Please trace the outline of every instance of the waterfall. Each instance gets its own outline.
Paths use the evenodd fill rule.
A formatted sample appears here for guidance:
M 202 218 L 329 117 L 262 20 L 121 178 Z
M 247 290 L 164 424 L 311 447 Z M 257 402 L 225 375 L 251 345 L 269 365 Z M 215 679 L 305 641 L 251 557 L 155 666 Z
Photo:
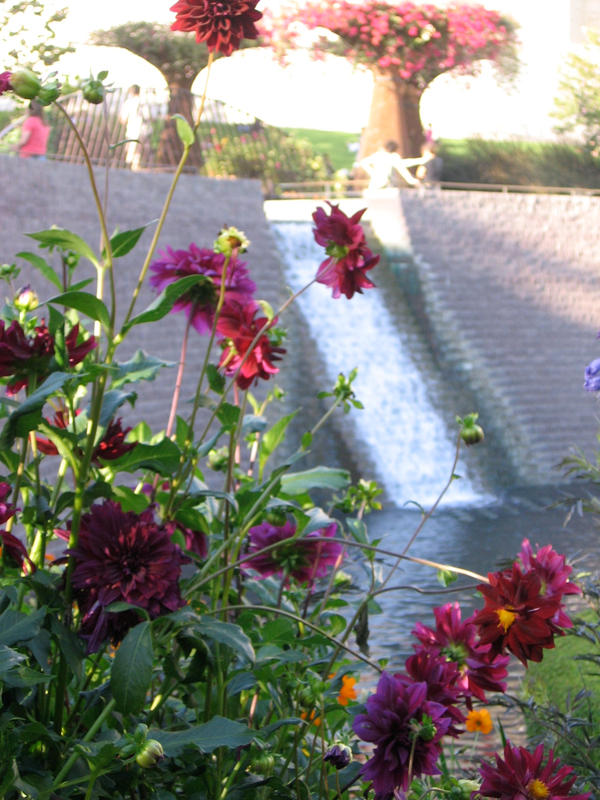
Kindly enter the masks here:
M 404 315 L 391 315 L 383 300 L 382 293 L 375 288 L 356 295 L 349 301 L 344 297 L 333 299 L 329 288 L 316 283 L 298 298 L 299 308 L 314 339 L 332 386 L 340 371 L 347 375 L 355 366 L 359 370 L 354 386 L 357 397 L 366 408 L 350 413 L 348 423 L 354 426 L 355 439 L 362 443 L 378 473 L 375 477 L 395 505 L 401 506 L 411 500 L 426 506 L 435 500 L 449 476 L 454 456 L 457 427 L 449 428 L 455 418 L 451 412 L 445 420 L 431 401 L 431 392 L 443 390 L 443 382 L 437 379 L 437 387 L 429 378 L 436 371 L 431 356 Z M 323 259 L 323 250 L 314 241 L 309 222 L 271 222 L 290 288 L 296 292 L 314 277 L 318 265 Z M 458 505 L 488 500 L 462 455 L 457 471 L 461 478 L 453 483 L 445 499 L 446 504 Z M 376 270 L 369 274 L 377 282 Z

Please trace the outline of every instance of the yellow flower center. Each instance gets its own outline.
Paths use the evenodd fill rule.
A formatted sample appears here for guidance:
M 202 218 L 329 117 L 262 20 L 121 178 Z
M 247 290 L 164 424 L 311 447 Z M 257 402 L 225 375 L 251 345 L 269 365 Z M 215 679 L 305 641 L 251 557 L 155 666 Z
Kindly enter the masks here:
M 550 796 L 550 791 L 548 787 L 544 782 L 537 779 L 533 779 L 528 785 L 527 789 L 530 796 L 533 800 L 544 800 Z
M 499 619 L 499 625 L 507 632 L 515 620 L 517 615 L 515 612 L 509 609 L 501 608 L 496 611 Z

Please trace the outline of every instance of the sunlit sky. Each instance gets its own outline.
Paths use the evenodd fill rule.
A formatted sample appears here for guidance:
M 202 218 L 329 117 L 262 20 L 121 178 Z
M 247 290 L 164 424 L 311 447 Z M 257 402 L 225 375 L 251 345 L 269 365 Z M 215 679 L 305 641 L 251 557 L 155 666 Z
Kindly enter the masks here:
M 510 14 L 520 23 L 523 65 L 517 89 L 509 93 L 496 85 L 489 68 L 478 78 L 440 76 L 425 93 L 422 103 L 423 122 L 431 125 L 436 136 L 484 135 L 541 137 L 550 135 L 551 123 L 548 116 L 556 92 L 559 63 L 571 46 L 569 39 L 569 0 L 486 0 L 484 4 Z M 314 63 L 304 54 L 295 54 L 290 67 L 283 69 L 276 65 L 267 51 L 252 50 L 237 53 L 228 59 L 221 59 L 214 66 L 208 93 L 273 124 L 357 131 L 366 124 L 372 85 L 370 75 L 357 73 L 341 58 Z M 105 0 L 94 6 L 87 0 L 47 0 L 47 5 L 69 6 L 68 20 L 56 27 L 57 39 L 70 41 L 77 45 L 77 53 L 64 59 L 58 69 L 70 75 L 86 75 L 107 67 L 114 85 L 127 86 L 135 82 L 143 86 L 161 86 L 161 78 L 155 69 L 127 53 L 117 57 L 113 48 L 94 48 L 84 46 L 93 31 L 130 21 L 144 20 L 168 23 L 174 19 L 169 0 Z M 257 8 L 273 5 L 280 0 L 263 0 Z

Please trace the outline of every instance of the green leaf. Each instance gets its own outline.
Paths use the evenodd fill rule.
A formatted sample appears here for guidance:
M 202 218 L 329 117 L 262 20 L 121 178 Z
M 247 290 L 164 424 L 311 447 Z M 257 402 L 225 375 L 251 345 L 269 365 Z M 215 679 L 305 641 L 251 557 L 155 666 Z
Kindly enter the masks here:
M 113 418 L 116 412 L 125 402 L 129 401 L 132 405 L 137 397 L 135 393 L 126 393 L 112 389 L 104 395 L 99 422 L 102 427 L 107 427 L 110 422 Z
M 112 665 L 110 682 L 112 693 L 118 709 L 124 713 L 136 713 L 142 710 L 152 678 L 153 658 L 153 649 L 150 622 L 144 621 L 129 630 L 117 651 Z
M 87 292 L 73 291 L 69 291 L 52 298 L 47 301 L 48 304 L 60 305 L 75 309 L 86 315 L 92 319 L 100 322 L 107 329 L 110 325 L 110 316 L 108 310 L 102 300 Z
M 148 734 L 149 738 L 157 739 L 162 745 L 166 756 L 171 757 L 177 757 L 186 746 L 194 746 L 206 753 L 211 753 L 219 747 L 226 747 L 230 749 L 247 746 L 257 737 L 257 732 L 252 730 L 243 724 L 227 718 L 215 716 L 209 722 L 180 731 L 171 732 L 155 729 L 151 729 Z
M 124 512 L 133 511 L 138 514 L 143 512 L 149 505 L 149 499 L 144 493 L 136 494 L 130 487 L 122 486 L 113 486 L 113 497 L 118 500 Z
M 16 254 L 16 258 L 22 258 L 27 261 L 40 271 L 42 275 L 60 291 L 62 291 L 63 287 L 60 279 L 54 270 L 43 258 L 36 254 L 25 251 Z
M 0 675 L 1 675 L 9 670 L 14 668 L 20 664 L 25 660 L 25 656 L 18 652 L 4 645 L 0 645 Z
M 93 251 L 89 246 L 82 238 L 70 231 L 56 227 L 50 229 L 34 233 L 26 234 L 40 243 L 42 247 L 47 247 L 51 249 L 56 247 L 62 250 L 71 251 L 88 259 L 94 265 L 99 266 L 97 258 Z
M 122 330 L 124 334 L 133 326 L 149 322 L 154 322 L 161 319 L 170 312 L 175 302 L 195 285 L 206 280 L 206 276 L 202 274 L 197 274 L 184 277 L 166 287 L 150 305 L 142 312 L 127 323 Z
M 203 636 L 228 646 L 242 657 L 251 663 L 255 662 L 255 653 L 251 642 L 249 638 L 241 628 L 237 624 L 223 622 L 209 617 L 204 617 L 194 626 L 195 630 Z
M 115 471 L 134 472 L 139 469 L 147 469 L 163 475 L 171 476 L 176 473 L 180 462 L 180 451 L 176 444 L 169 439 L 165 438 L 161 442 L 152 445 L 138 443 L 135 448 L 118 459 L 112 460 L 108 466 Z
M 177 134 L 184 145 L 189 147 L 194 143 L 195 137 L 194 132 L 188 121 L 180 114 L 176 114 L 172 117 L 176 123 Z
M 282 491 L 286 494 L 294 496 L 301 494 L 312 489 L 326 489 L 334 491 L 340 490 L 346 488 L 350 483 L 350 473 L 346 470 L 322 466 L 296 473 L 290 473 L 281 477 Z
M 238 423 L 241 411 L 239 407 L 229 403 L 225 402 L 222 403 L 217 412 L 217 417 L 225 430 L 235 430 Z
M 220 395 L 222 394 L 225 388 L 225 377 L 220 373 L 215 365 L 209 363 L 206 370 L 209 385 L 212 391 Z
M 264 434 L 261 443 L 259 459 L 259 477 L 262 478 L 264 467 L 269 457 L 284 440 L 286 430 L 289 424 L 298 412 L 294 411 L 293 413 L 283 417 L 276 422 L 269 431 Z
M 154 380 L 157 374 L 162 367 L 173 367 L 175 362 L 168 362 L 147 354 L 139 348 L 129 361 L 118 364 L 112 379 L 111 387 L 114 389 L 119 388 L 128 383 L 132 383 L 144 380 Z
M 113 258 L 117 258 L 122 257 L 129 253 L 136 245 L 147 226 L 125 231 L 114 234 L 110 240 L 111 247 Z
M 47 610 L 43 608 L 29 614 L 24 614 L 8 607 L 0 616 L 0 643 L 9 646 L 19 642 L 24 642 L 36 636 L 39 631 Z
M 61 389 L 65 382 L 76 377 L 73 373 L 55 372 L 46 379 L 37 390 L 30 395 L 10 414 L 0 435 L 0 448 L 10 448 L 17 437 L 23 437 L 30 431 L 35 429 L 42 419 L 42 409 L 48 397 Z

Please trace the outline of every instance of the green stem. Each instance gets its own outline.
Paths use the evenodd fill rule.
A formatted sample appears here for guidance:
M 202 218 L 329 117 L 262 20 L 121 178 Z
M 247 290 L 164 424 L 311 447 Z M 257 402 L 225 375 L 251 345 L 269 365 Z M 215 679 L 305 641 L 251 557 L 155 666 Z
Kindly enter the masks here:
M 116 704 L 115 698 L 111 698 L 105 707 L 96 719 L 82 739 L 85 743 L 93 738 L 104 722 L 107 717 L 113 710 Z M 69 757 L 54 780 L 51 789 L 52 791 L 59 788 L 62 780 L 68 773 L 80 755 L 80 752 L 74 752 Z

